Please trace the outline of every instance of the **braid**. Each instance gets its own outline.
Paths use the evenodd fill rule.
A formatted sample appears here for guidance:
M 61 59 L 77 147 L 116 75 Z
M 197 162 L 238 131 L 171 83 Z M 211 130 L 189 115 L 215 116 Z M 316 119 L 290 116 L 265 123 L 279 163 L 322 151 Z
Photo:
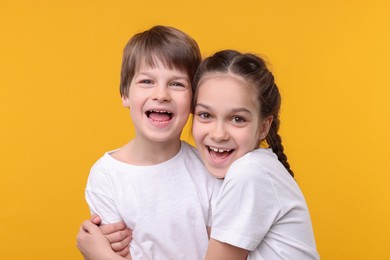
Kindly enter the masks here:
M 266 138 L 266 140 L 269 146 L 277 156 L 279 161 L 283 164 L 292 177 L 294 177 L 294 172 L 290 169 L 290 165 L 287 160 L 287 157 L 284 152 L 284 149 L 280 135 L 278 133 L 280 122 L 279 117 L 275 117 L 272 122 L 269 132 Z

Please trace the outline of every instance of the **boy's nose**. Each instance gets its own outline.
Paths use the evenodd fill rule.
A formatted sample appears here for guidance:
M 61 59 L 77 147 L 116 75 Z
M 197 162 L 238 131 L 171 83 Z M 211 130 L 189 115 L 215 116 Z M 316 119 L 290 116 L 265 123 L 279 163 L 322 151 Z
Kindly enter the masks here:
M 170 100 L 170 96 L 169 91 L 165 86 L 156 86 L 155 90 L 153 94 L 153 100 L 155 100 L 161 102 L 169 101 Z

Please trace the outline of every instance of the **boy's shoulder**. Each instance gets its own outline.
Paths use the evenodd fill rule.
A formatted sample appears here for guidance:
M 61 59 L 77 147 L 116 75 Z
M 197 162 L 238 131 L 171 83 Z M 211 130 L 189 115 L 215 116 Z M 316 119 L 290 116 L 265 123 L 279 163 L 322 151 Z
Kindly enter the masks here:
M 181 144 L 181 153 L 182 153 L 186 156 L 196 160 L 201 160 L 198 152 L 196 148 L 190 144 L 185 141 L 182 141 Z
M 99 170 L 102 171 L 104 171 L 108 169 L 114 168 L 113 158 L 109 155 L 117 150 L 113 150 L 111 151 L 104 152 L 104 154 L 99 158 L 98 158 L 92 166 L 91 168 L 91 172 Z

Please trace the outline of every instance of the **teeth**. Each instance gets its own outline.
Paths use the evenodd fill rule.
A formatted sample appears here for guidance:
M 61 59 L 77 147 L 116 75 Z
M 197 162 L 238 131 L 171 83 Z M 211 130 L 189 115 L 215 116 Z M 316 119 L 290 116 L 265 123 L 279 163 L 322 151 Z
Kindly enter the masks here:
M 151 110 L 151 112 L 156 113 L 165 113 L 170 114 L 172 113 L 164 110 L 163 111 L 161 110 Z
M 220 149 L 213 147 L 209 146 L 209 149 L 215 152 L 223 153 L 224 152 L 229 152 L 232 150 L 230 149 Z

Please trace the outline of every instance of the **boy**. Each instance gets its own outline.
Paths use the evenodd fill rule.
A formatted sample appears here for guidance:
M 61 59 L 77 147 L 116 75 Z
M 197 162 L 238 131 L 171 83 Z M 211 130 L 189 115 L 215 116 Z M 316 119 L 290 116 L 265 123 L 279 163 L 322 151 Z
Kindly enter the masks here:
M 124 50 L 121 73 L 120 93 L 124 107 L 129 107 L 136 132 L 135 138 L 119 149 L 107 153 L 95 163 L 91 170 L 86 189 L 86 198 L 92 212 L 100 215 L 103 224 L 124 221 L 129 229 L 133 230 L 130 252 L 133 259 L 203 259 L 207 250 L 208 238 L 206 226 L 209 226 L 209 205 L 215 181 L 207 172 L 193 147 L 179 139 L 190 112 L 192 95 L 191 82 L 201 59 L 200 51 L 196 42 L 184 33 L 172 27 L 156 26 L 146 31 L 138 34 L 131 38 Z

